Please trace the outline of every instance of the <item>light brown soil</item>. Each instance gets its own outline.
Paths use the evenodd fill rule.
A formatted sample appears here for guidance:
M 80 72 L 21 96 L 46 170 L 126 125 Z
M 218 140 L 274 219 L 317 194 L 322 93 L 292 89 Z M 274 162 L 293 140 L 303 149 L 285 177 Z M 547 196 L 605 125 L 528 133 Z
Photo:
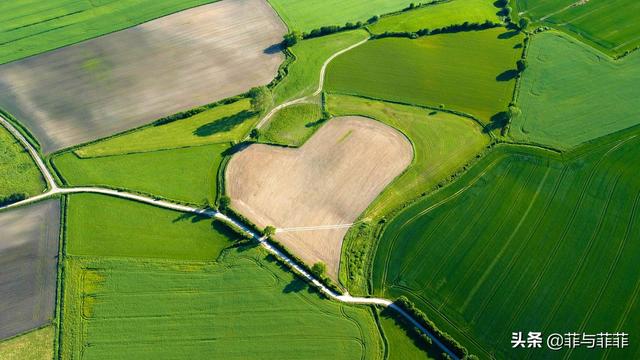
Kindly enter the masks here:
M 174 113 L 242 93 L 252 87 L 270 83 L 284 57 L 277 45 L 287 29 L 265 0 L 225 0 L 167 16 L 135 27 L 29 58 L 0 66 L 0 107 L 12 113 L 34 133 L 41 143 L 45 153 L 110 135 Z
M 252 145 L 237 154 L 230 160 L 226 172 L 226 189 L 232 200 L 232 206 L 260 226 L 272 225 L 278 228 L 302 227 L 351 223 L 358 217 L 383 189 L 411 163 L 413 156 L 412 146 L 403 134 L 388 126 L 367 118 L 352 116 L 333 119 L 326 124 L 306 143 L 299 149 L 284 148 L 259 144 Z M 277 233 L 276 238 L 310 265 L 321 260 L 327 264 L 329 275 L 336 279 L 339 266 L 342 241 L 348 228 Z

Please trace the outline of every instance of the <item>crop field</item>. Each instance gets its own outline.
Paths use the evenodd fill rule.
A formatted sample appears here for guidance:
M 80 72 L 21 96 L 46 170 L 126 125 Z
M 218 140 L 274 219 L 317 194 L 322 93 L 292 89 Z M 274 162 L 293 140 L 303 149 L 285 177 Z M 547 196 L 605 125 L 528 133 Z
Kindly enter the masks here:
M 303 357 L 307 359 L 342 359 L 381 358 L 382 348 L 381 339 L 370 309 L 362 307 L 347 306 L 320 298 L 315 292 L 309 292 L 307 284 L 280 268 L 271 257 L 255 249 L 235 250 L 231 249 L 220 263 L 193 263 L 137 261 L 73 258 L 69 260 L 62 329 L 62 358 L 108 359 L 117 358 L 195 358 L 244 359 L 258 357 L 262 359 L 291 359 Z
M 4 360 L 49 360 L 53 359 L 54 353 L 53 354 L 54 346 L 53 342 L 55 331 L 53 326 L 48 326 L 1 342 L 0 343 L 0 357 Z
M 366 254 L 372 253 L 372 247 L 376 242 L 376 232 L 371 225 L 398 210 L 408 202 L 418 198 L 434 189 L 438 184 L 446 182 L 452 174 L 458 171 L 469 161 L 484 150 L 490 139 L 488 135 L 482 133 L 482 128 L 474 121 L 455 115 L 409 106 L 389 103 L 342 95 L 329 95 L 328 100 L 329 111 L 337 115 L 361 115 L 376 119 L 403 132 L 412 143 L 414 150 L 414 159 L 407 169 L 398 177 L 372 202 L 361 216 L 363 222 L 351 228 L 346 235 L 342 252 L 343 261 L 340 268 L 340 279 L 348 288 L 351 293 L 364 294 L 367 288 L 368 276 L 365 272 Z
M 398 131 L 374 120 L 353 116 L 332 119 L 320 128 L 301 148 L 293 149 L 259 144 L 255 144 L 238 153 L 229 161 L 226 171 L 226 190 L 232 201 L 232 205 L 259 226 L 272 225 L 279 229 L 350 224 L 383 189 L 411 163 L 413 153 L 410 142 Z M 321 260 L 327 264 L 329 276 L 337 277 L 342 240 L 348 228 L 341 227 L 309 231 L 281 231 L 276 238 L 311 265 Z
M 0 339 L 11 337 L 42 326 L 50 322 L 54 314 L 56 290 L 56 278 L 60 221 L 60 209 L 59 200 L 48 200 L 29 206 L 7 211 L 0 212 L 0 270 Z
M 286 24 L 291 31 L 295 30 L 305 32 L 328 25 L 343 25 L 347 22 L 365 21 L 372 16 L 401 10 L 409 5 L 411 1 L 405 0 L 335 0 L 315 1 L 311 2 L 307 0 L 268 0 L 271 5 Z
M 500 22 L 497 13 L 499 9 L 494 6 L 492 1 L 482 0 L 453 0 L 443 3 L 427 6 L 410 11 L 403 12 L 398 14 L 381 18 L 378 22 L 368 27 L 374 34 L 378 34 L 386 32 L 415 32 L 422 29 L 432 29 L 441 28 L 453 24 L 463 24 L 464 22 L 475 23 L 483 23 L 486 21 Z
M 407 170 L 384 190 L 367 209 L 365 216 L 374 218 L 378 218 L 407 202 L 420 196 L 424 192 L 433 188 L 463 166 L 488 145 L 490 139 L 474 121 L 444 112 L 436 112 L 415 107 L 341 95 L 332 95 L 328 97 L 329 110 L 336 115 L 359 115 L 373 118 L 397 129 L 407 136 L 414 146 L 414 160 Z
M 502 27 L 488 30 L 426 36 L 414 40 L 405 38 L 387 38 L 371 41 L 337 57 L 327 68 L 327 90 L 331 92 L 364 96 L 419 105 L 441 106 L 473 115 L 488 123 L 494 115 L 506 110 L 511 99 L 516 75 L 515 65 L 523 50 L 518 46 L 522 41 L 522 35 L 507 31 Z
M 19 141 L 8 132 L 4 127 L 0 125 L 0 199 L 15 193 L 23 193 L 29 196 L 36 195 L 44 190 L 46 185 L 43 180 L 42 176 L 31 157 L 23 148 Z
M 638 14 L 640 10 L 640 2 L 632 0 L 590 0 L 586 1 L 564 0 L 547 1 L 541 0 L 517 0 L 516 5 L 519 16 L 527 16 L 534 20 L 564 31 L 589 44 L 612 55 L 619 55 L 636 48 L 640 45 L 640 24 L 632 14 Z
M 71 255 L 119 257 L 136 257 L 193 260 L 215 260 L 225 248 L 231 245 L 229 232 L 225 228 L 205 217 L 194 216 L 128 200 L 97 194 L 74 194 L 69 197 L 67 213 L 67 252 Z
M 270 83 L 284 57 L 278 47 L 285 29 L 275 13 L 264 0 L 220 1 L 191 9 L 139 25 L 125 30 L 25 59 L 0 66 L 0 106 L 25 124 L 39 140 L 45 153 L 114 134 L 171 114 L 239 94 L 255 86 Z
M 0 42 L 2 49 L 0 56 L 0 64 L 9 62 L 112 32 L 145 22 L 155 18 L 195 6 L 212 2 L 212 0 L 165 0 L 161 2 L 150 0 L 96 1 L 58 0 L 54 1 L 23 0 L 19 1 L 3 1 L 0 5 Z
M 564 161 L 548 152 L 525 147 L 499 146 L 455 184 L 436 194 L 407 208 L 389 223 L 381 238 L 373 267 L 373 283 L 376 294 L 390 296 L 407 295 L 441 326 L 481 357 L 509 358 L 523 355 L 510 347 L 509 340 L 513 329 L 528 329 L 545 333 L 571 331 L 580 332 L 609 331 L 632 331 L 640 323 L 640 282 L 638 278 L 637 255 L 640 245 L 636 240 L 640 223 L 640 181 L 637 176 L 640 136 L 635 129 L 609 137 L 590 147 L 581 147 L 563 157 Z M 557 356 L 571 355 L 581 359 L 604 357 L 604 350 L 590 350 L 583 348 L 572 351 L 565 350 Z M 625 350 L 609 349 L 609 357 L 633 358 L 640 346 L 632 343 Z M 539 354 L 552 357 L 551 353 L 540 350 Z
M 266 142 L 285 145 L 296 146 L 302 145 L 322 124 L 322 113 L 319 104 L 310 103 L 308 104 L 304 103 L 286 107 L 279 111 L 269 120 L 268 124 L 260 134 L 260 140 Z
M 367 38 L 367 33 L 363 30 L 358 30 L 354 31 L 342 32 L 326 36 L 309 39 L 299 42 L 294 46 L 289 49 L 295 57 L 295 61 L 289 65 L 287 76 L 273 88 L 275 102 L 277 103 L 311 94 L 316 90 L 318 86 L 320 70 L 323 64 L 331 55 L 356 43 Z
M 141 152 L 146 152 L 217 143 L 227 143 L 240 140 L 249 133 L 250 129 L 255 123 L 258 117 L 251 111 L 249 100 L 244 99 L 227 105 L 220 105 L 187 118 L 163 124 L 154 124 L 135 131 L 129 132 L 87 145 L 74 150 L 75 154 L 82 158 L 127 154 Z
M 563 149 L 573 147 L 583 142 L 638 124 L 640 120 L 640 109 L 637 105 L 637 100 L 640 96 L 640 89 L 637 85 L 640 80 L 640 55 L 634 53 L 620 60 L 614 61 L 584 45 L 558 32 L 547 32 L 536 35 L 533 39 L 528 50 L 529 66 L 523 75 L 518 100 L 522 113 L 512 121 L 511 134 L 516 140 L 536 142 Z M 567 52 L 571 53 L 570 57 L 566 56 Z
M 172 200 L 202 205 L 214 203 L 217 193 L 216 179 L 224 151 L 230 148 L 230 144 L 211 144 L 198 146 L 129 154 L 84 158 L 79 157 L 72 151 L 65 152 L 54 157 L 53 162 L 61 176 L 67 184 L 75 186 L 87 186 L 87 185 L 125 189 L 164 197 Z
M 400 319 L 392 312 L 387 310 L 379 311 L 379 323 L 381 327 L 388 345 L 388 360 L 395 360 L 418 359 L 438 359 L 442 358 L 438 352 L 436 346 L 426 344 L 423 340 L 416 337 L 413 329 L 407 325 L 404 321 Z

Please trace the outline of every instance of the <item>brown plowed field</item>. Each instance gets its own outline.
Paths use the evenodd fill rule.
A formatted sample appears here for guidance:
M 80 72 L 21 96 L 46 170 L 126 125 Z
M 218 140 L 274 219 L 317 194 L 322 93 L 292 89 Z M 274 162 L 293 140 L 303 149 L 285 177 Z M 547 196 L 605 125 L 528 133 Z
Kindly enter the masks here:
M 0 212 L 0 340 L 42 326 L 51 320 L 54 314 L 56 290 L 56 276 L 60 221 L 60 211 L 59 200 L 55 199 L 8 211 Z
M 388 184 L 411 163 L 413 156 L 412 146 L 405 136 L 393 128 L 368 118 L 350 116 L 337 118 L 328 122 L 308 141 L 299 149 L 285 148 L 258 144 L 252 145 L 237 154 L 230 160 L 226 172 L 226 183 L 227 191 L 232 200 L 232 206 L 260 226 L 272 225 L 279 228 L 304 227 L 352 223 Z M 330 276 L 337 277 L 342 243 L 347 228 L 312 230 L 277 233 L 276 238 L 310 265 L 320 260 L 326 262 Z
M 244 92 L 254 86 L 270 83 L 284 57 L 277 46 L 286 30 L 277 15 L 264 0 L 226 0 L 180 12 L 131 28 L 15 62 L 0 66 L 0 106 L 20 119 L 38 138 L 45 153 L 106 136 L 147 123 L 158 118 Z

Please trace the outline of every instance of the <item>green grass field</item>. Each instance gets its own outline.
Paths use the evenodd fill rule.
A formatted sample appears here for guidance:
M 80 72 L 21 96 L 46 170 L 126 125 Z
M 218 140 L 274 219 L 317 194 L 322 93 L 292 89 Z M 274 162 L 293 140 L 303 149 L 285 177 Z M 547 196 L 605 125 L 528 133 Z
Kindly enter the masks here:
M 215 260 L 223 249 L 231 245 L 229 231 L 223 226 L 213 222 L 209 219 L 160 208 L 134 201 L 96 194 L 73 194 L 68 201 L 66 230 L 67 238 L 67 253 L 72 255 L 122 257 L 135 257 L 198 260 Z
M 343 25 L 347 22 L 365 21 L 370 17 L 400 10 L 408 6 L 412 2 L 407 0 L 330 0 L 309 2 L 308 0 L 268 0 L 272 7 L 274 8 L 290 30 L 294 30 L 306 32 L 316 28 L 329 25 Z
M 417 336 L 415 330 L 404 320 L 388 309 L 379 312 L 379 323 L 381 327 L 388 345 L 388 355 L 387 359 L 392 360 L 423 359 L 441 359 L 443 358 L 438 351 L 442 351 L 436 345 L 428 344 Z
M 368 34 L 363 30 L 355 30 L 301 41 L 289 49 L 295 57 L 295 61 L 289 65 L 287 76 L 280 81 L 273 90 L 275 103 L 279 104 L 288 100 L 308 95 L 314 92 L 318 86 L 320 70 L 323 64 L 331 55 L 360 41 L 366 38 Z
M 498 9 L 494 6 L 492 1 L 482 0 L 453 0 L 448 2 L 427 6 L 395 15 L 382 18 L 376 23 L 368 27 L 374 34 L 378 34 L 386 32 L 415 32 L 422 29 L 432 29 L 441 28 L 453 24 L 461 24 L 465 22 L 474 23 L 482 23 L 486 21 L 501 22 L 497 15 Z
M 145 152 L 190 146 L 202 145 L 216 143 L 225 143 L 241 140 L 258 119 L 250 110 L 249 100 L 244 99 L 227 105 L 220 105 L 190 117 L 161 125 L 150 125 L 137 130 L 113 137 L 84 146 L 73 151 L 80 157 L 91 157 L 126 154 L 137 152 Z
M 523 76 L 518 98 L 518 104 L 522 111 L 521 115 L 513 120 L 511 128 L 512 137 L 521 141 L 529 141 L 544 144 L 563 149 L 572 147 L 584 142 L 640 123 L 640 109 L 637 105 L 637 100 L 640 96 L 640 89 L 637 85 L 640 80 L 640 57 L 636 52 L 618 61 L 613 61 L 588 47 L 558 32 L 547 32 L 534 36 L 528 51 L 528 67 Z
M 53 158 L 53 163 L 67 184 L 73 186 L 96 186 L 120 188 L 164 197 L 172 200 L 201 205 L 214 203 L 217 193 L 216 178 L 222 159 L 222 153 L 229 148 L 230 144 L 213 144 L 199 146 L 130 154 L 88 158 L 80 158 L 71 151 L 62 153 Z
M 53 326 L 49 326 L 0 342 L 0 358 L 4 360 L 49 360 L 53 359 L 54 351 L 54 338 L 55 330 Z
M 502 27 L 490 30 L 426 36 L 415 40 L 404 38 L 388 38 L 371 41 L 338 57 L 328 66 L 326 87 L 329 92 L 359 95 L 420 105 L 439 106 L 471 114 L 487 122 L 496 114 L 506 110 L 511 99 L 514 85 L 515 64 L 522 50 L 514 47 L 522 42 L 522 35 L 506 32 Z
M 636 160 L 640 154 L 640 132 L 634 130 L 603 139 L 591 147 L 581 148 L 560 158 L 548 152 L 529 147 L 499 146 L 453 185 L 406 209 L 390 222 L 381 237 L 373 266 L 374 294 L 390 297 L 407 295 L 439 325 L 480 357 L 517 358 L 525 355 L 512 349 L 509 341 L 512 331 L 566 332 L 633 331 L 640 323 L 640 282 L 638 278 L 636 253 L 640 250 L 640 242 L 634 241 L 640 227 L 640 180 L 637 176 L 640 166 Z M 610 351 L 609 357 L 632 358 L 639 353 L 640 345 L 634 343 L 624 350 Z M 571 353 L 578 359 L 603 358 L 605 352 L 582 348 Z M 566 352 L 551 353 L 541 349 L 538 355 L 560 359 Z
M 421 196 L 435 188 L 437 184 L 446 180 L 484 149 L 489 142 L 489 136 L 482 133 L 482 128 L 472 120 L 463 118 L 456 115 L 408 106 L 369 100 L 351 96 L 331 95 L 328 98 L 329 111 L 335 115 L 362 115 L 376 119 L 401 131 L 409 138 L 414 148 L 414 159 L 410 166 L 380 194 L 362 215 L 368 221 L 348 230 L 343 247 L 340 280 L 353 294 L 365 294 L 367 285 L 366 262 L 373 251 L 372 247 L 376 240 L 376 223 L 391 212 L 398 209 L 406 203 Z
M 319 104 L 297 104 L 282 109 L 275 114 L 269 121 L 266 127 L 260 132 L 260 141 L 292 146 L 300 146 L 310 138 L 313 134 L 322 124 L 322 113 Z
M 0 125 L 0 198 L 16 193 L 24 193 L 28 195 L 36 195 L 44 191 L 46 186 L 39 170 L 27 151 L 23 147 L 21 143 L 7 131 L 4 127 Z
M 381 358 L 382 341 L 370 308 L 353 307 L 320 298 L 316 293 L 309 292 L 306 284 L 283 269 L 260 249 L 231 250 L 218 263 L 138 261 L 73 258 L 67 261 L 62 330 L 62 358 L 108 359 L 119 358 L 154 359 L 162 358 L 271 359 L 340 359 Z
M 414 146 L 414 160 L 407 170 L 384 190 L 382 194 L 369 206 L 364 216 L 374 218 L 378 218 L 399 207 L 406 202 L 421 196 L 423 192 L 431 190 L 437 185 L 463 166 L 486 147 L 490 140 L 489 135 L 483 134 L 481 126 L 469 119 L 443 112 L 436 112 L 426 109 L 371 100 L 350 96 L 332 95 L 328 98 L 329 110 L 334 115 L 362 115 L 376 119 L 401 131 L 407 136 Z
M 37 0 L 22 0 L 20 1 L 4 1 L 0 3 L 0 44 L 3 48 L 0 52 L 0 64 L 16 60 L 119 30 L 188 8 L 215 1 L 207 0 L 167 0 L 163 1 L 143 0 L 106 1 L 72 0 L 43 1 Z
M 537 0 L 516 0 L 516 9 L 520 16 L 526 16 L 538 22 L 560 29 L 593 46 L 612 55 L 619 55 L 640 45 L 640 24 L 632 14 L 640 13 L 640 2 L 632 0 L 589 0 L 578 6 L 570 6 L 579 2 L 572 0 L 557 0 L 553 1 Z

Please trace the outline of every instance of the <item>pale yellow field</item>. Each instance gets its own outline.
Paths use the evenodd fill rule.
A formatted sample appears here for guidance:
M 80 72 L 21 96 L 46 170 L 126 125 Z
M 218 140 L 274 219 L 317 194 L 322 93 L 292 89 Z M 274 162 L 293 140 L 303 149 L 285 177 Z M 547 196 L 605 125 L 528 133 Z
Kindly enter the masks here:
M 348 224 L 354 221 L 390 182 L 401 173 L 413 160 L 413 148 L 407 138 L 395 129 L 371 119 L 355 116 L 336 118 L 328 122 L 309 140 L 301 147 L 296 149 L 254 144 L 237 154 L 230 160 L 226 172 L 226 189 L 232 200 L 232 206 L 260 226 L 272 225 L 279 229 L 276 238 L 307 263 L 326 262 L 330 276 L 337 277 L 342 241 L 348 227 L 338 227 L 331 229 L 307 229 L 295 231 L 280 231 L 287 228 L 314 227 Z

